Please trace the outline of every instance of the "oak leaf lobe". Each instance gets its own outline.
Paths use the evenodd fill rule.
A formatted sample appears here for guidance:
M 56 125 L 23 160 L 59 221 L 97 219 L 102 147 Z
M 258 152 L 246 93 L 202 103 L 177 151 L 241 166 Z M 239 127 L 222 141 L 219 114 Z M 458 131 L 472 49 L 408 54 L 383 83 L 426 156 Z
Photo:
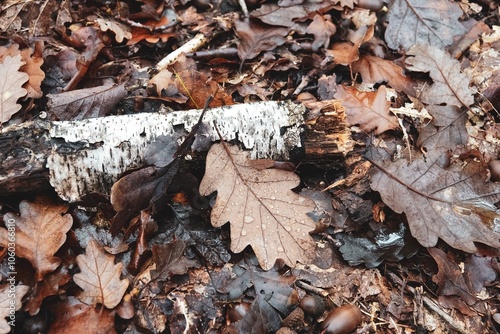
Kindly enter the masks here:
M 254 251 L 263 269 L 269 270 L 279 258 L 283 259 L 287 265 L 293 267 L 297 261 L 302 262 L 309 262 L 314 257 L 315 243 L 309 233 L 315 229 L 315 223 L 307 216 L 308 212 L 313 211 L 315 207 L 312 201 L 297 194 L 292 191 L 300 182 L 299 177 L 291 172 L 275 169 L 267 169 L 274 163 L 269 160 L 249 160 L 247 152 L 239 150 L 238 146 L 232 146 L 224 143 L 212 145 L 206 159 L 206 172 L 200 185 L 200 194 L 206 196 L 217 191 L 217 199 L 211 213 L 212 226 L 219 227 L 228 222 L 231 222 L 231 251 L 240 252 L 250 245 Z

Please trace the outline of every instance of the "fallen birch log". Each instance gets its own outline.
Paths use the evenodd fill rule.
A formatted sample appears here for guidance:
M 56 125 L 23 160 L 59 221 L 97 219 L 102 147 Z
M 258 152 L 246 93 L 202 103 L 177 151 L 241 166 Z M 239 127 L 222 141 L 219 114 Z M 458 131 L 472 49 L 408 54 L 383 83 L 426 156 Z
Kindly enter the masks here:
M 121 174 L 128 170 L 144 166 L 144 149 L 159 136 L 171 135 L 180 129 L 187 131 L 198 121 L 201 110 L 190 110 L 173 112 L 145 113 L 97 118 L 75 121 L 52 122 L 41 120 L 6 127 L 0 130 L 0 197 L 16 193 L 46 190 L 52 186 L 62 199 L 72 202 L 76 201 L 89 192 L 98 192 L 108 194 L 111 187 Z M 304 105 L 287 102 L 267 102 L 234 105 L 210 109 L 205 114 L 204 121 L 212 125 L 211 140 L 215 141 L 220 139 L 213 125 L 214 119 L 225 141 L 238 140 L 246 149 L 250 150 L 252 158 L 268 158 L 280 160 L 288 159 L 292 150 L 303 149 L 302 139 L 304 135 Z M 349 134 L 342 113 L 333 117 L 341 135 L 332 137 L 325 129 L 315 130 L 315 125 L 306 131 L 306 144 L 305 153 L 308 154 L 307 144 L 309 136 L 312 150 L 308 153 L 314 155 L 332 154 L 336 155 L 346 153 L 345 145 Z M 326 144 L 321 148 L 322 141 Z

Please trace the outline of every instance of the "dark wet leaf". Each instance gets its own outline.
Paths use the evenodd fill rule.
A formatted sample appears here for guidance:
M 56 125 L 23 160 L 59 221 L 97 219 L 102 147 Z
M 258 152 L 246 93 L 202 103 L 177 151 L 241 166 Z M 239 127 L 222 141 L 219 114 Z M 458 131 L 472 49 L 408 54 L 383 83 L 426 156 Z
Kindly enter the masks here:
M 108 85 L 71 91 L 58 94 L 47 94 L 49 100 L 47 104 L 50 119 L 65 120 L 79 120 L 104 116 L 109 115 L 117 103 L 121 101 L 128 93 L 123 83 L 119 85 Z
M 439 287 L 438 294 L 447 296 L 451 296 L 455 295 L 461 297 L 467 304 L 471 305 L 475 303 L 477 299 L 470 291 L 463 276 L 460 268 L 457 263 L 455 263 L 454 259 L 449 256 L 443 251 L 437 248 L 429 248 L 428 250 L 431 255 L 438 264 L 438 272 L 432 279 Z
M 256 296 L 248 313 L 236 325 L 240 332 L 251 333 L 268 333 L 279 328 L 281 319 L 279 314 L 288 314 L 297 302 L 296 292 L 291 286 L 295 280 L 295 276 L 284 276 L 278 272 L 276 267 L 266 272 L 259 268 L 256 259 L 253 258 L 248 260 L 244 260 L 234 266 L 233 271 L 237 277 L 230 283 L 218 289 L 222 293 L 227 293 L 230 300 L 235 300 L 241 298 L 248 289 L 253 288 L 253 293 L 250 295 Z
M 144 155 L 144 159 L 148 165 L 153 165 L 157 167 L 164 167 L 171 163 L 173 159 L 174 154 L 179 146 L 177 141 L 180 136 L 175 134 L 171 136 L 162 135 L 156 138 L 153 142 L 149 143 L 145 150 Z
M 384 229 L 379 231 L 373 240 L 363 237 L 357 237 L 344 233 L 340 233 L 334 236 L 344 244 L 339 249 L 344 260 L 348 261 L 350 265 L 358 265 L 363 263 L 369 268 L 374 268 L 384 261 L 388 261 L 397 262 L 405 258 L 411 257 L 416 253 L 417 249 L 415 241 L 407 232 L 404 224 L 400 224 L 399 231 L 391 231 Z
M 125 224 L 136 214 L 141 210 L 146 208 L 153 203 L 153 214 L 156 211 L 154 205 L 165 193 L 172 180 L 177 173 L 179 166 L 179 160 L 177 159 L 170 164 L 163 168 L 149 167 L 141 169 L 123 177 L 114 184 L 111 190 L 110 200 L 114 209 L 117 213 L 113 218 L 112 225 L 110 231 L 115 236 Z
M 492 265 L 493 258 L 488 256 L 482 257 L 475 255 L 471 255 L 465 262 L 464 271 L 464 275 L 466 280 L 471 288 L 473 292 L 479 293 L 483 288 L 483 287 L 491 285 L 497 279 L 497 274 L 494 269 Z
M 200 264 L 196 260 L 187 258 L 185 255 L 186 245 L 184 241 L 180 240 L 176 240 L 168 244 L 158 245 L 160 244 L 155 244 L 152 249 L 153 255 L 152 260 L 156 265 L 156 269 L 152 271 L 152 279 L 167 280 L 173 275 L 181 275 L 187 273 L 189 268 L 198 268 Z
M 474 253 L 477 249 L 474 243 L 479 242 L 495 247 L 500 247 L 500 233 L 498 233 L 498 223 L 500 216 L 494 204 L 500 199 L 500 183 L 487 182 L 487 168 L 481 163 L 472 159 L 465 162 L 458 161 L 445 168 L 441 167 L 442 152 L 436 151 L 429 152 L 426 157 L 416 156 L 410 164 L 404 159 L 393 161 L 392 156 L 386 149 L 372 147 L 367 156 L 376 166 L 373 170 L 371 178 L 371 187 L 380 193 L 383 201 L 395 212 L 406 214 L 412 235 L 425 247 L 434 247 L 439 237 L 453 247 L 464 251 Z

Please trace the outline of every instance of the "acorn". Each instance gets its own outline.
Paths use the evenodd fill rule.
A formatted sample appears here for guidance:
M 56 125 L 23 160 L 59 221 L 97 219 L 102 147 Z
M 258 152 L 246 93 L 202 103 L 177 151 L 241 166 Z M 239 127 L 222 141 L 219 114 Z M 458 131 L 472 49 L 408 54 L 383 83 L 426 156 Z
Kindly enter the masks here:
M 324 299 L 317 295 L 306 295 L 306 296 L 302 298 L 299 305 L 302 310 L 307 314 L 311 316 L 316 317 L 320 315 L 324 312 L 325 308 L 325 304 Z
M 322 323 L 321 327 L 325 334 L 345 334 L 352 333 L 360 324 L 362 320 L 362 313 L 356 306 L 348 304 L 340 307 L 331 312 Z

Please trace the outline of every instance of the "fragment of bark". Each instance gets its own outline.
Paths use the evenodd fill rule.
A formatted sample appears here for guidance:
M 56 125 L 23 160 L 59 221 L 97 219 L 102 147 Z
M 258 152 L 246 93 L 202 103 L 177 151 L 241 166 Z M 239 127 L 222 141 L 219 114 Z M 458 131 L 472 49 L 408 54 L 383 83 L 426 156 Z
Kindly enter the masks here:
M 89 119 L 77 121 L 54 122 L 38 120 L 0 129 L 0 197 L 25 192 L 36 192 L 54 188 L 62 199 L 73 202 L 92 191 L 109 194 L 110 188 L 120 175 L 128 170 L 144 166 L 144 151 L 148 144 L 163 135 L 170 135 L 181 129 L 188 131 L 197 121 L 201 110 L 192 110 L 166 113 L 145 113 Z M 305 159 L 338 159 L 348 152 L 353 145 L 349 136 L 349 131 L 342 113 L 325 112 L 312 124 L 307 125 L 304 142 L 304 105 L 288 102 L 267 102 L 234 105 L 207 110 L 204 121 L 212 124 L 211 140 L 216 142 L 219 138 L 212 123 L 215 119 L 225 141 L 238 140 L 245 148 L 250 150 L 252 158 L 269 158 L 277 160 L 287 160 L 294 151 L 305 149 Z

